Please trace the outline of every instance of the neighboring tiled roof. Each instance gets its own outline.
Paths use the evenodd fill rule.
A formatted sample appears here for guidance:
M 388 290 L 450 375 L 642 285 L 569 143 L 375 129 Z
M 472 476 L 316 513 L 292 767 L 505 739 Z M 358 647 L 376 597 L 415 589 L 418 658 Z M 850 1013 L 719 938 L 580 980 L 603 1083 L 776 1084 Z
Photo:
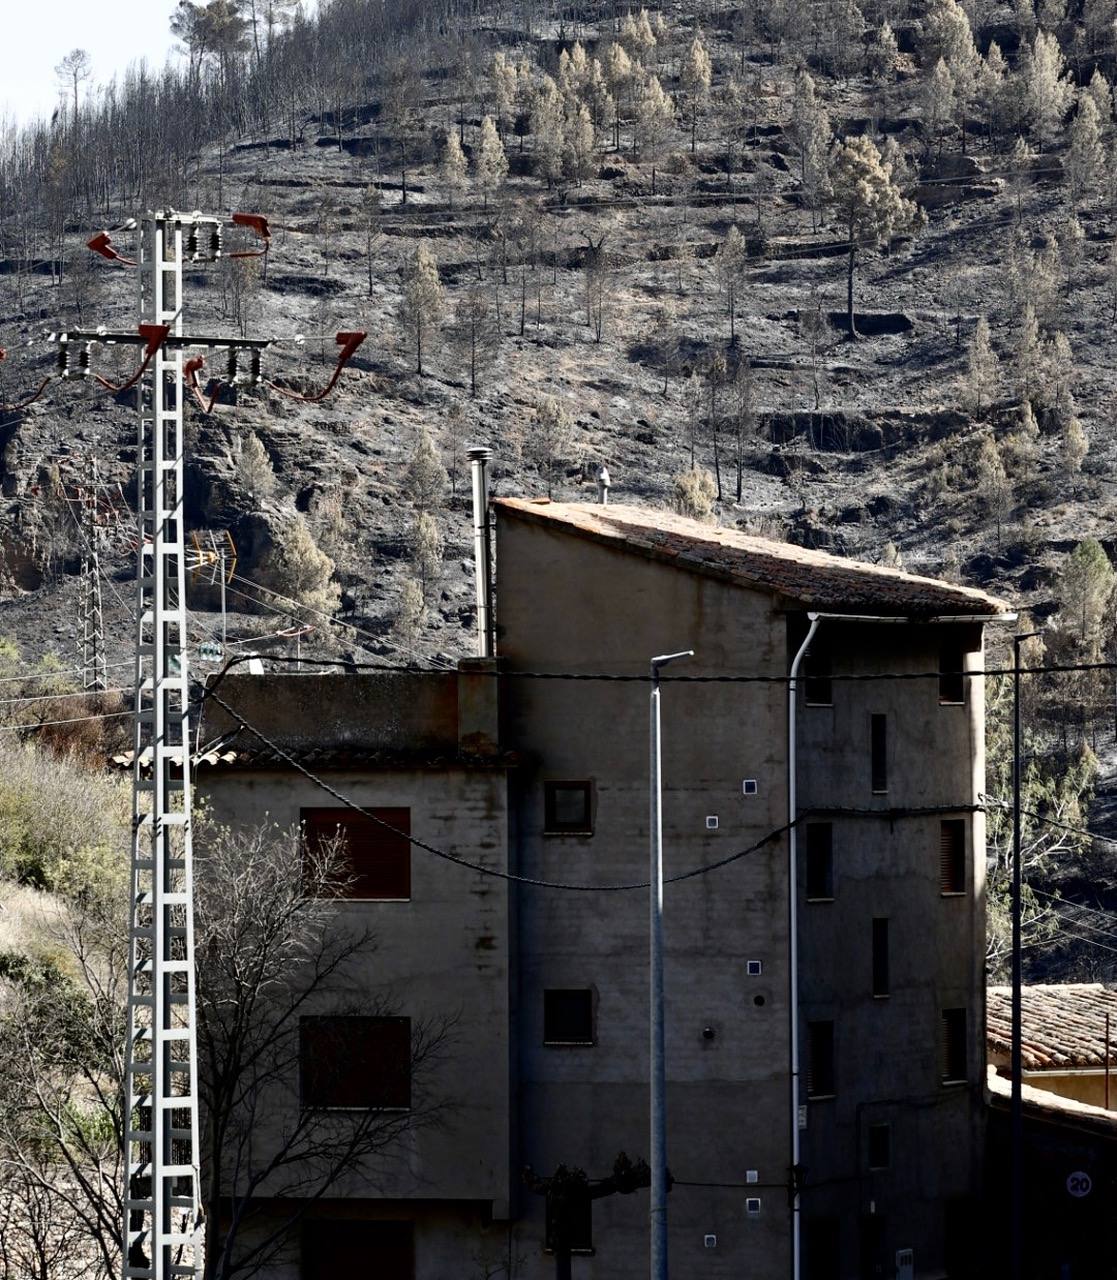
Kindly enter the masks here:
M 1026 1081 L 1022 1083 L 1022 1109 L 1025 1116 L 1098 1135 L 1112 1141 L 1117 1130 L 1117 1114 L 1055 1093 L 1046 1088 L 1029 1085 Z M 989 1066 L 986 1071 L 990 1106 L 1003 1113 L 1011 1110 L 1012 1083 L 1007 1077 L 1000 1075 L 995 1067 Z
M 1112 1043 L 1117 1040 L 1117 991 L 1097 983 L 1028 985 L 1022 987 L 1022 1043 L 1023 1063 L 1025 1070 L 1050 1070 L 1103 1067 L 1105 1063 L 1105 1014 L 1110 1014 L 1111 1062 L 1114 1068 Z M 987 988 L 987 1040 L 990 1057 L 1007 1057 L 1011 1048 L 1011 989 L 1005 985 Z
M 861 609 L 893 616 L 978 615 L 1008 612 L 1007 603 L 983 592 L 896 570 L 745 534 L 659 510 L 620 505 L 579 504 L 505 498 L 493 501 L 498 512 L 580 535 L 603 544 L 622 547 L 687 570 L 776 593 L 809 609 L 856 613 Z

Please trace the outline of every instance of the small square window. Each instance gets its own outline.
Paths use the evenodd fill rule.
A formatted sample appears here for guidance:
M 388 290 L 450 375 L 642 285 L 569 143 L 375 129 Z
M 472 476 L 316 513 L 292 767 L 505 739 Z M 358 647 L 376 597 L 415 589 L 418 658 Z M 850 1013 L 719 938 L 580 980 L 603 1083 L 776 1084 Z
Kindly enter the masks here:
M 940 651 L 939 666 L 939 702 L 943 705 L 959 705 L 965 703 L 965 692 L 966 678 L 963 673 L 965 664 L 963 652 L 959 647 L 945 647 Z
M 749 1218 L 758 1218 L 761 1214 L 761 1207 L 762 1203 L 760 1197 L 746 1197 L 746 1213 Z
M 550 989 L 544 991 L 544 1045 L 557 1045 L 588 1046 L 594 1044 L 593 994 L 592 989 Z
M 590 781 L 549 781 L 544 783 L 544 797 L 545 805 L 544 826 L 546 833 L 561 834 L 592 834 L 592 814 L 591 807 L 592 787 Z
M 948 819 L 940 822 L 940 891 L 942 895 L 964 894 L 966 890 L 966 824 L 964 819 Z
M 868 1127 L 868 1169 L 873 1170 L 881 1170 L 888 1169 L 891 1164 L 891 1125 L 887 1123 L 873 1124 Z
M 808 1098 L 832 1097 L 835 1093 L 834 1021 L 813 1021 L 807 1023 L 807 1072 L 806 1085 Z
M 949 1008 L 941 1010 L 940 1067 L 940 1077 L 943 1084 L 963 1082 L 967 1079 L 967 1021 L 965 1008 Z
M 833 848 L 833 832 L 832 823 L 807 823 L 806 832 L 806 895 L 809 901 L 826 901 L 834 899 Z

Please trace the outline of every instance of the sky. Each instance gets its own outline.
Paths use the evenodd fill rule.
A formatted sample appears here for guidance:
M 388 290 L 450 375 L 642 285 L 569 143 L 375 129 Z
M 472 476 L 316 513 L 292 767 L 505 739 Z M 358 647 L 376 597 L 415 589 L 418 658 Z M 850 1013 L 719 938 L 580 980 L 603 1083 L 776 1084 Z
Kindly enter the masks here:
M 37 115 L 51 115 L 60 98 L 54 67 L 74 48 L 84 48 L 92 57 L 93 83 L 104 83 L 143 56 L 152 67 L 161 67 L 177 42 L 168 30 L 176 0 L 0 0 L 0 116 L 25 123 Z

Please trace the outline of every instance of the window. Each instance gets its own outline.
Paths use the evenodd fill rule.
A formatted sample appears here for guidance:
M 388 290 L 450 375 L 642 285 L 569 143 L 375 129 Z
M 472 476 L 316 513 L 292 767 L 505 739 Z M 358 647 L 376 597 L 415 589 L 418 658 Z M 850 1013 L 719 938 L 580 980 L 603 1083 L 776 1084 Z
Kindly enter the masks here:
M 364 1110 L 377 1108 L 408 1109 L 411 1104 L 411 1025 L 408 1017 L 334 1016 L 313 1016 L 300 1018 L 300 1093 L 303 1107 Z
M 891 1125 L 886 1123 L 868 1125 L 868 1157 L 867 1161 L 869 1170 L 881 1170 L 888 1169 L 891 1164 Z
M 571 833 L 580 834 L 592 834 L 591 785 L 590 781 L 549 781 L 544 784 L 545 811 L 544 824 L 545 832 L 557 834 Z
M 840 1228 L 839 1219 L 835 1217 L 819 1217 L 806 1220 L 804 1224 L 804 1280 L 840 1280 Z
M 890 993 L 889 952 L 889 918 L 873 918 L 872 923 L 872 996 L 877 997 L 887 997 Z
M 871 719 L 871 789 L 873 793 L 885 793 L 888 789 L 887 754 L 887 717 L 882 714 L 872 714 Z
M 544 991 L 544 1044 L 588 1046 L 594 1044 L 593 1007 L 593 992 L 589 989 L 551 989 Z
M 835 1092 L 834 1047 L 834 1023 L 830 1021 L 815 1021 L 807 1023 L 807 1097 L 818 1098 L 833 1096 Z
M 832 706 L 833 702 L 830 655 L 823 652 L 808 651 L 804 661 L 805 673 L 804 690 L 806 705 L 811 706 Z
M 335 1280 L 339 1277 L 374 1275 L 379 1280 L 414 1280 L 415 1270 L 413 1227 L 411 1222 L 375 1221 L 352 1219 L 312 1219 L 304 1222 L 302 1229 L 300 1280 Z
M 943 1083 L 965 1082 L 967 1075 L 966 1008 L 948 1008 L 941 1011 L 940 1075 Z
M 343 852 L 349 881 L 342 896 L 350 899 L 369 900 L 409 900 L 411 895 L 410 809 L 406 808 L 369 809 L 370 817 L 348 808 L 305 808 L 299 812 L 308 851 L 316 854 L 340 838 L 344 843 Z
M 964 894 L 966 890 L 966 825 L 964 819 L 951 819 L 940 822 L 940 892 L 945 895 L 952 894 Z
M 587 1194 L 570 1197 L 561 1205 L 550 1195 L 546 1196 L 545 1217 L 545 1232 L 544 1249 L 549 1252 L 554 1252 L 557 1246 L 562 1243 L 561 1235 L 564 1223 L 568 1234 L 567 1245 L 571 1253 L 590 1254 L 594 1252 L 592 1233 L 592 1202 Z
M 951 646 L 940 649 L 939 668 L 939 703 L 945 705 L 964 704 L 966 679 L 963 674 L 964 666 L 964 655 L 961 648 Z
M 833 853 L 833 824 L 828 823 L 808 823 L 806 829 L 806 895 L 808 900 L 821 901 L 832 900 L 834 896 Z

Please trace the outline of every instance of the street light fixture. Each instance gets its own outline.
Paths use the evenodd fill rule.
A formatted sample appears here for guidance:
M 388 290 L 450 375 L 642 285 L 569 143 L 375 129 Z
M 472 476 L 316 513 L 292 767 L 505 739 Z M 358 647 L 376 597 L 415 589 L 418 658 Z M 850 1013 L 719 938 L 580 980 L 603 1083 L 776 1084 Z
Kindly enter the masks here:
M 660 672 L 668 663 L 695 655 L 693 650 L 654 657 L 651 661 L 650 735 L 650 857 L 649 896 L 650 946 L 649 956 L 650 1012 L 650 1280 L 668 1280 L 665 1067 L 663 952 L 663 867 Z

